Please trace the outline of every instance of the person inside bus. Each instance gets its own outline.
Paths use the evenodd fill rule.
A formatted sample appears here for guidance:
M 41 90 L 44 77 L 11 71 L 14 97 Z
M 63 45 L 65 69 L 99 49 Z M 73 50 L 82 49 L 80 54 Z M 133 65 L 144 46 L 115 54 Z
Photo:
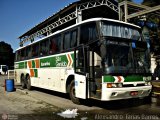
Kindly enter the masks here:
M 32 57 L 35 57 L 36 55 L 36 51 L 34 47 L 32 49 Z
M 57 52 L 57 48 L 55 39 L 52 39 L 50 45 L 50 50 L 49 53 L 51 54 L 55 54 L 53 53 Z
M 43 56 L 43 55 L 47 55 L 48 53 L 48 49 L 46 43 L 47 42 L 43 42 L 41 45 L 40 55 Z

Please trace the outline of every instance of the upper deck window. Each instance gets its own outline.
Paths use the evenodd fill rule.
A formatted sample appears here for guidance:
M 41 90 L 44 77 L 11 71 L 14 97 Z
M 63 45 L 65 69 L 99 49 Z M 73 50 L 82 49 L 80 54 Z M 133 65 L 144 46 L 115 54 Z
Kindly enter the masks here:
M 46 39 L 40 42 L 40 56 L 43 56 L 48 55 L 49 47 L 49 39 Z
M 61 35 L 56 35 L 58 36 L 51 37 L 50 40 L 50 47 L 49 45 L 50 48 L 49 53 L 52 54 L 57 53 L 55 52 L 60 52 L 61 48 Z
M 130 39 L 135 40 L 139 40 L 139 41 L 141 40 L 140 31 L 139 33 L 138 28 L 130 27 L 124 24 L 111 22 L 104 21 L 103 23 L 102 21 L 102 25 L 101 29 L 103 36 L 116 37 Z
M 37 44 L 33 44 L 32 49 L 32 57 L 37 57 L 39 54 L 39 43 L 35 43 Z
M 82 25 L 81 28 L 80 40 L 80 44 L 84 44 L 95 40 L 97 39 L 97 35 L 96 24 L 95 22 L 91 23 L 90 23 Z
M 66 50 L 70 48 L 76 47 L 77 45 L 77 29 L 74 29 L 74 30 L 66 32 L 65 34 L 64 32 L 64 41 L 62 42 L 64 42 L 63 46 L 64 50 Z

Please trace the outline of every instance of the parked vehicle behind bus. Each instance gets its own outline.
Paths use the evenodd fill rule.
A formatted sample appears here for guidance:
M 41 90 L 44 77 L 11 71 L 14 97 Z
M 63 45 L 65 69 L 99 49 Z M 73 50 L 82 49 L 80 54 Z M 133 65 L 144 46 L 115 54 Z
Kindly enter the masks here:
M 6 65 L 0 65 L 0 75 L 3 74 L 1 75 L 7 74 L 8 68 L 8 66 Z

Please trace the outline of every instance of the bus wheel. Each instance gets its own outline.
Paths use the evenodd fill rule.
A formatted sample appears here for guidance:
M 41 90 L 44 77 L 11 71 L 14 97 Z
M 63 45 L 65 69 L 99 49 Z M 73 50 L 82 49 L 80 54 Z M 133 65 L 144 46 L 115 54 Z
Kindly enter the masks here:
M 26 85 L 24 75 L 22 75 L 21 78 L 21 84 L 22 88 L 26 88 Z
M 69 94 L 70 98 L 71 99 L 73 103 L 78 104 L 80 104 L 80 99 L 78 98 L 76 98 L 75 93 L 75 82 L 73 80 L 70 84 L 69 90 Z
M 30 77 L 28 74 L 26 77 L 27 85 L 27 89 L 30 90 L 32 89 Z

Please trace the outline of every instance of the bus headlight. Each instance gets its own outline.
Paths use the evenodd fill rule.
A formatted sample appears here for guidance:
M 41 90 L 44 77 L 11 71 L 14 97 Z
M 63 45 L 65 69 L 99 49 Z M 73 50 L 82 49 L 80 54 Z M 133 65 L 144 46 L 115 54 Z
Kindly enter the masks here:
M 122 87 L 122 83 L 107 83 L 107 86 L 105 87 L 110 88 L 121 88 Z
M 149 81 L 152 79 L 151 76 L 148 76 L 147 79 Z
M 143 81 L 146 81 L 147 79 L 147 77 L 143 77 Z
M 150 86 L 151 84 L 151 82 L 145 82 L 146 87 L 147 86 Z
M 143 81 L 149 81 L 153 78 L 150 76 L 146 77 L 143 77 Z
M 156 80 L 159 80 L 158 76 L 157 78 L 156 76 Z
M 123 87 L 122 83 L 118 83 L 118 87 L 120 88 Z

